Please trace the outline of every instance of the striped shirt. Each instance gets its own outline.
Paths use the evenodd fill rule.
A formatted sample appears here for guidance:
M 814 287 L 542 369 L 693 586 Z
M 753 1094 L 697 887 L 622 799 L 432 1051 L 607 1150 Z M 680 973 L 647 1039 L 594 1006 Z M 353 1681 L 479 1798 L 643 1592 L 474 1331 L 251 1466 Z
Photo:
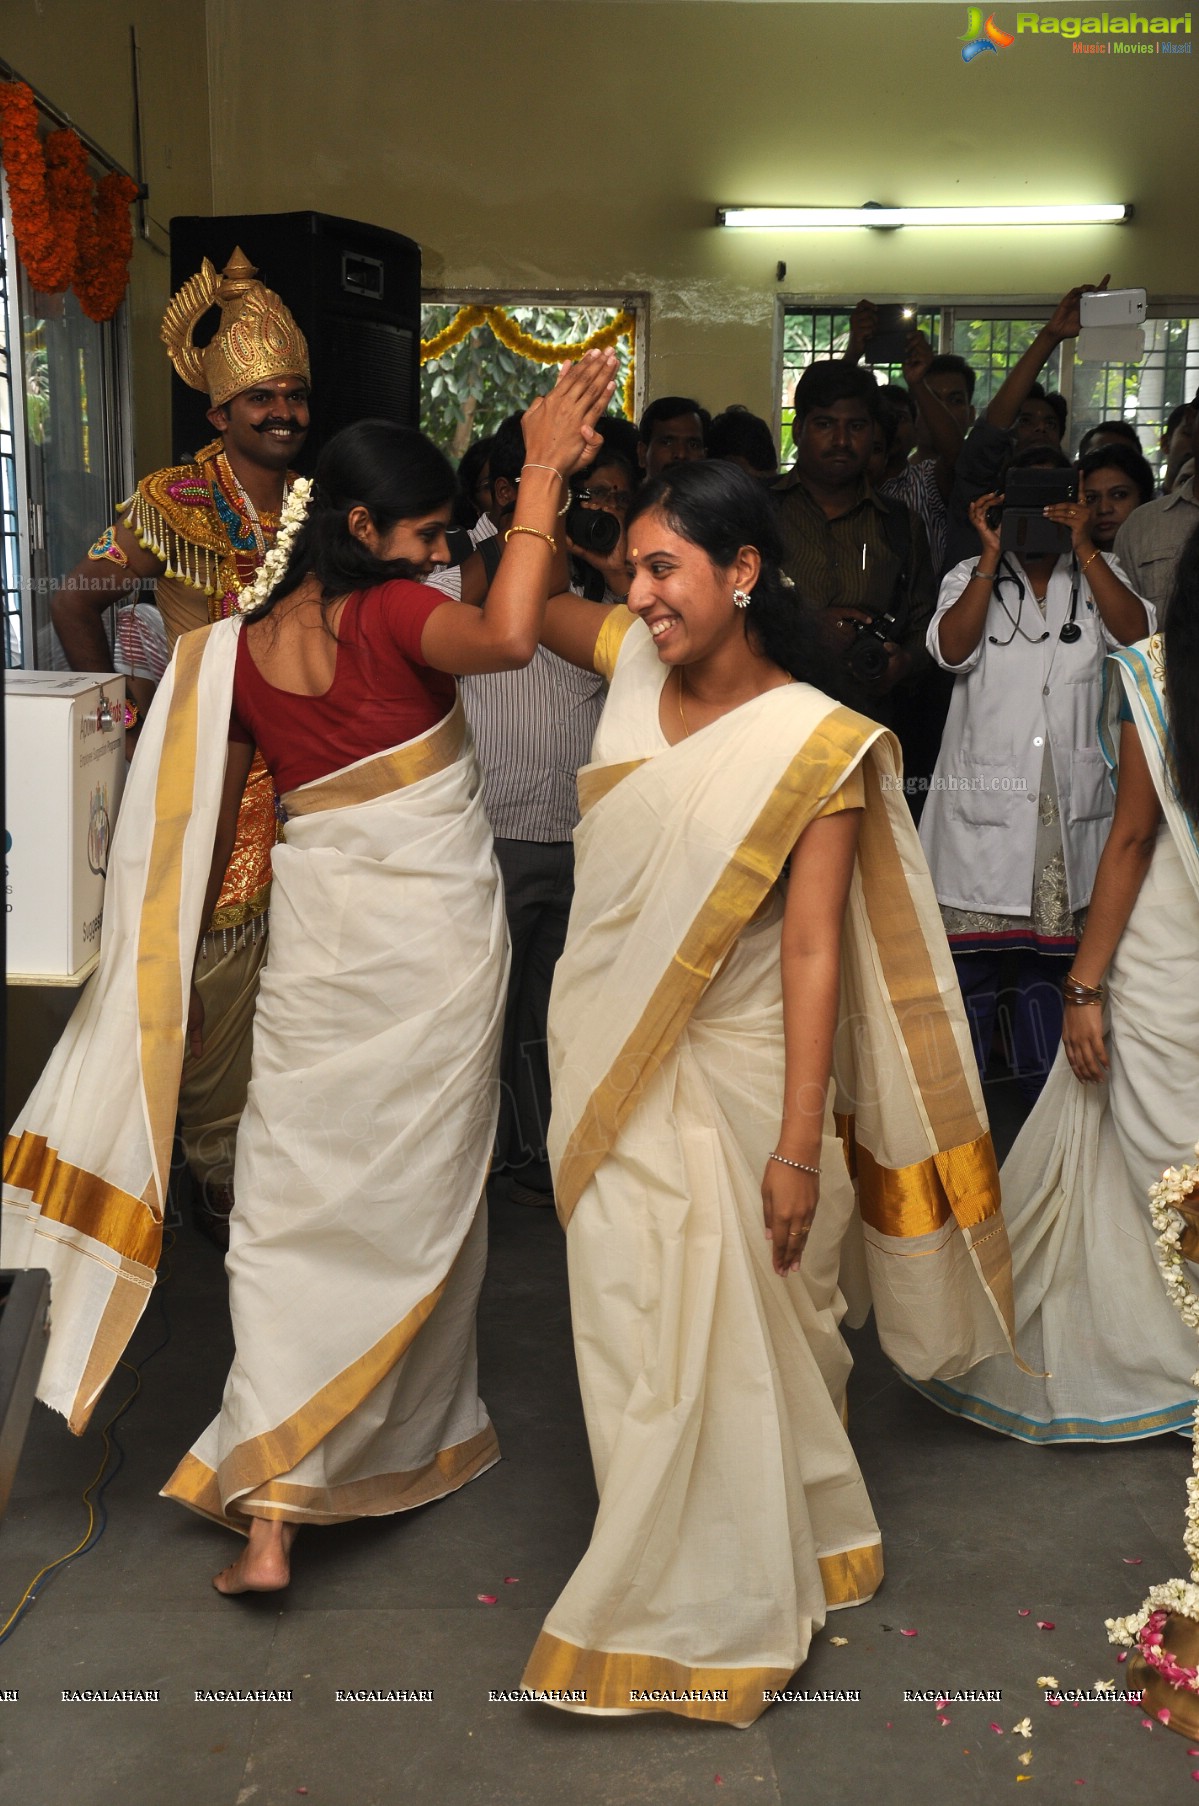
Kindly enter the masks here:
M 933 568 L 939 573 L 945 552 L 947 532 L 947 507 L 936 479 L 936 459 L 927 459 L 917 462 L 909 462 L 897 476 L 886 480 L 879 485 L 880 494 L 900 501 L 921 519 L 928 539 Z
M 569 841 L 579 818 L 576 772 L 588 759 L 605 696 L 604 680 L 593 672 L 581 670 L 540 647 L 524 669 L 460 678 L 459 687 L 482 774 L 484 807 L 496 838 L 546 843 Z M 453 568 L 429 580 L 452 596 L 460 593 L 460 574 Z M 496 531 L 485 515 L 470 533 L 476 544 Z
M 118 673 L 160 681 L 169 662 L 170 652 L 165 626 L 156 604 L 135 602 L 117 608 L 112 668 Z

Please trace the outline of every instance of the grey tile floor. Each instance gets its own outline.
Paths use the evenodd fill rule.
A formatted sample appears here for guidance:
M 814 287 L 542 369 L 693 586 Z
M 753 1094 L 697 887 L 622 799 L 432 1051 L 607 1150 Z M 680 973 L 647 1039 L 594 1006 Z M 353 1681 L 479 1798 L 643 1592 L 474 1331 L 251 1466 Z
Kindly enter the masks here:
M 1038 1675 L 1077 1687 L 1120 1676 L 1102 1619 L 1134 1607 L 1151 1581 L 1179 1572 L 1186 1446 L 1178 1437 L 1111 1449 L 1033 1450 L 949 1420 L 898 1381 L 866 1329 L 855 1337 L 850 1425 L 884 1534 L 888 1579 L 874 1603 L 832 1617 L 796 1684 L 809 1689 L 860 1689 L 859 1703 L 778 1704 L 746 1733 L 661 1718 L 583 1721 L 542 1708 L 489 1702 L 489 1689 L 515 1685 L 544 1614 L 586 1543 L 595 1502 L 570 1348 L 562 1236 L 550 1214 L 496 1202 L 480 1330 L 482 1387 L 500 1432 L 505 1460 L 457 1496 L 403 1518 L 339 1527 L 301 1538 L 292 1589 L 278 1598 L 225 1602 L 207 1584 L 228 1553 L 228 1535 L 158 1498 L 157 1489 L 218 1403 L 230 1346 L 220 1258 L 185 1225 L 179 1230 L 170 1274 L 130 1351 L 135 1362 L 170 1335 L 144 1367 L 141 1393 L 118 1429 L 125 1462 L 107 1492 L 108 1529 L 95 1551 L 60 1574 L 0 1653 L 0 1688 L 19 1688 L 19 1701 L 0 1705 L 0 1800 L 16 1806 L 386 1806 L 417 1800 L 437 1806 L 810 1806 L 942 1806 L 1029 1799 L 1043 1804 L 1199 1799 L 1186 1742 L 1125 1705 L 1050 1708 L 1040 1697 Z M 97 1428 L 79 1442 L 39 1407 L 0 1538 L 0 1622 L 40 1565 L 78 1541 L 85 1520 L 78 1496 L 101 1458 Z M 160 1704 L 64 1704 L 63 1688 L 158 1687 Z M 196 1687 L 291 1688 L 292 1704 L 196 1704 Z M 1002 1702 L 950 1705 L 903 1702 L 904 1688 L 1001 1688 Z M 432 1703 L 336 1704 L 336 1688 L 432 1688 Z M 1005 1097 L 992 1099 L 998 1136 L 1011 1133 Z

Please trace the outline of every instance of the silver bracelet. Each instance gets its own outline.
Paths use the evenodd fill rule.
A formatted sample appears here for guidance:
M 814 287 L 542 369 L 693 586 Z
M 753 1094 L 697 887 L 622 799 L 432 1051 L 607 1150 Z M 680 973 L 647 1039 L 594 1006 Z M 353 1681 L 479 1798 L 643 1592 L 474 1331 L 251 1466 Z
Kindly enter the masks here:
M 792 1160 L 773 1151 L 767 1158 L 785 1165 L 793 1169 L 802 1171 L 820 1177 L 820 1167 Z
M 569 511 L 572 499 L 570 488 L 566 477 L 555 467 L 533 461 L 526 460 L 520 469 L 533 468 L 548 471 L 555 475 L 564 486 L 566 498 L 562 508 L 558 510 L 558 518 L 564 518 Z

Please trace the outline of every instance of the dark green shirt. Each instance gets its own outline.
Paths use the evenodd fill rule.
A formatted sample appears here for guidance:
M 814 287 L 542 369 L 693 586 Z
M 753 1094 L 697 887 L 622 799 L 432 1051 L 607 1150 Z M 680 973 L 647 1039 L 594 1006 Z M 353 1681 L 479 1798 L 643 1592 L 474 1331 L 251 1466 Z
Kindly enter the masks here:
M 812 606 L 826 609 L 855 608 L 879 617 L 890 612 L 897 616 L 896 628 L 887 634 L 909 654 L 911 665 L 905 684 L 927 669 L 931 660 L 924 641 L 935 606 L 936 587 L 923 523 L 901 504 L 879 498 L 864 480 L 845 513 L 830 520 L 811 496 L 798 473 L 792 471 L 774 486 L 784 547 L 783 568 L 795 584 L 800 598 Z

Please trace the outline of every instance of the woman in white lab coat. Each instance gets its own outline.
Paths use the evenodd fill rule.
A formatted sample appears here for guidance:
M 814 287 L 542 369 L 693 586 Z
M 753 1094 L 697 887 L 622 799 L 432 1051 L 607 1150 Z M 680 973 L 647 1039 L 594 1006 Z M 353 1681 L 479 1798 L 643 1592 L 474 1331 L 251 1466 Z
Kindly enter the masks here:
M 1072 969 L 1062 1048 L 1040 1098 L 1003 1165 L 1001 1180 L 1012 1250 L 1018 1350 L 1026 1366 L 988 1357 L 963 1377 L 910 1382 L 944 1409 L 1029 1443 L 1118 1442 L 1176 1430 L 1189 1435 L 1195 1406 L 1195 1340 L 1164 1289 L 1147 1191 L 1163 1170 L 1187 1158 L 1199 1123 L 1199 1029 L 1195 977 L 1199 946 L 1199 535 L 1197 531 L 1183 552 L 1161 632 L 1108 658 L 1100 744 L 1119 784 L 1112 827 L 1098 870 L 1085 930 Z
M 1118 564 L 1089 538 L 1089 509 L 1080 501 L 1051 506 L 1045 514 L 1071 530 L 1071 553 L 1019 558 L 999 551 L 999 533 L 987 524 L 987 511 L 1001 497 L 981 496 L 970 511 L 983 551 L 946 574 L 927 640 L 934 659 L 957 678 L 920 831 L 966 1004 L 980 1068 L 985 1070 L 1002 986 L 1014 989 L 1013 1007 L 1004 1022 L 1010 1060 L 1029 1102 L 1036 1101 L 1062 1032 L 1060 985 L 1071 960 L 1113 808 L 1097 731 L 1105 652 L 1151 633 L 1156 624 L 1152 609 L 1130 589 Z

